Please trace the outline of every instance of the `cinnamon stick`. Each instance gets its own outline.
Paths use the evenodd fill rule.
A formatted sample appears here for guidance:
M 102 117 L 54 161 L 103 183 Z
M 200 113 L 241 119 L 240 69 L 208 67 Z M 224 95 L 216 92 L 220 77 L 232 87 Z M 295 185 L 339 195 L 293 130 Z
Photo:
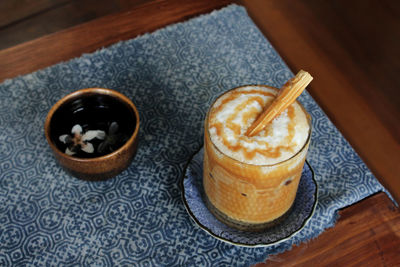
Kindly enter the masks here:
M 281 89 L 279 93 L 270 106 L 267 107 L 251 126 L 247 129 L 246 135 L 250 137 L 256 135 L 265 128 L 268 123 L 269 123 L 277 116 L 293 103 L 311 81 L 312 81 L 313 77 L 307 72 L 301 69 L 296 76 L 286 82 Z

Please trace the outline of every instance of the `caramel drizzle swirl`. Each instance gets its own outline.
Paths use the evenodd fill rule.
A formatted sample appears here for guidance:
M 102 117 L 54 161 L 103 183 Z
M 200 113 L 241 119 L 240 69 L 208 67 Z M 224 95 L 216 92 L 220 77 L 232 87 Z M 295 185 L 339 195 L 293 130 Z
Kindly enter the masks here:
M 261 95 L 272 97 L 266 101 L 274 99 L 277 93 L 253 89 L 248 91 L 233 91 L 221 101 L 217 107 L 214 107 L 210 113 L 209 124 L 209 129 L 215 128 L 217 135 L 221 137 L 223 145 L 232 151 L 237 152 L 241 151 L 246 159 L 249 160 L 253 159 L 257 153 L 269 158 L 276 158 L 280 157 L 283 151 L 288 151 L 293 152 L 293 139 L 295 132 L 295 125 L 293 120 L 294 116 L 294 107 L 290 105 L 287 109 L 287 114 L 289 118 L 288 129 L 288 134 L 281 143 L 286 145 L 281 145 L 274 147 L 269 146 L 268 142 L 259 140 L 245 135 L 245 131 L 242 126 L 244 125 L 248 125 L 250 120 L 255 119 L 259 112 L 255 107 L 245 112 L 241 111 L 250 104 L 255 101 L 263 108 L 266 104 Z M 225 106 L 230 104 L 231 101 L 235 100 L 238 96 L 244 94 L 248 95 L 255 94 L 236 106 L 232 114 L 230 114 L 225 122 L 219 122 L 215 117 Z M 235 144 L 229 141 L 227 135 L 224 131 L 224 127 L 230 129 L 234 134 L 237 141 Z M 260 148 L 249 149 L 240 144 L 243 142 L 256 143 Z M 267 127 L 261 137 L 266 137 L 270 135 L 271 129 Z M 241 114 L 243 120 L 239 123 L 233 121 Z

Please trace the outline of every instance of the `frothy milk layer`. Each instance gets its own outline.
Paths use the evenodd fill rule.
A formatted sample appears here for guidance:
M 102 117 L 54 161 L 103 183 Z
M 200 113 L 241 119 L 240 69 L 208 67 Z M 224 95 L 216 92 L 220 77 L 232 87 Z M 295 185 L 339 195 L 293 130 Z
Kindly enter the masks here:
M 246 86 L 228 92 L 217 99 L 210 111 L 208 120 L 209 126 L 209 134 L 212 142 L 220 151 L 232 158 L 245 163 L 257 165 L 271 165 L 288 159 L 297 153 L 304 145 L 307 140 L 309 132 L 309 124 L 306 113 L 296 101 L 270 123 L 266 128 L 257 135 L 252 137 L 247 137 L 245 134 L 247 130 L 260 114 L 266 106 L 270 105 L 278 92 L 276 89 L 262 86 Z

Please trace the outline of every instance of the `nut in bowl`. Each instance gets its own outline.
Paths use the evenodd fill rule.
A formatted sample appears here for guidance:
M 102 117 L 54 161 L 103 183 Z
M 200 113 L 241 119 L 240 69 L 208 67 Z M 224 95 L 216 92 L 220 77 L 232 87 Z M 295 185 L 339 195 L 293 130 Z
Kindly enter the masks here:
M 50 109 L 45 122 L 45 135 L 56 159 L 63 168 L 75 177 L 86 180 L 104 180 L 115 176 L 127 168 L 133 160 L 137 150 L 139 126 L 139 115 L 137 109 L 130 99 L 115 90 L 99 88 L 89 88 L 76 91 L 62 98 Z

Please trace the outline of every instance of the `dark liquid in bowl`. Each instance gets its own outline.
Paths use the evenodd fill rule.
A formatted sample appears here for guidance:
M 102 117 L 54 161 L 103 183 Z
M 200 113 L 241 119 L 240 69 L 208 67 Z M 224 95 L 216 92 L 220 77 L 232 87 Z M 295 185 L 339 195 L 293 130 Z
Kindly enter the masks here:
M 105 140 L 100 140 L 96 138 L 89 141 L 93 145 L 95 149 L 93 153 L 88 153 L 78 149 L 74 157 L 91 158 L 102 156 L 118 149 L 126 142 L 133 133 L 137 123 L 134 111 L 130 107 L 114 97 L 107 95 L 97 95 L 89 95 L 72 100 L 64 104 L 55 112 L 50 124 L 50 134 L 53 141 L 61 152 L 65 152 L 67 145 L 59 140 L 60 136 L 66 134 L 73 136 L 71 132 L 73 126 L 79 124 L 83 130 L 83 134 L 89 130 L 103 130 L 108 136 L 111 123 L 116 122 L 118 125 L 118 131 L 112 137 L 116 142 L 112 145 L 108 146 L 105 151 L 98 151 L 98 146 Z

